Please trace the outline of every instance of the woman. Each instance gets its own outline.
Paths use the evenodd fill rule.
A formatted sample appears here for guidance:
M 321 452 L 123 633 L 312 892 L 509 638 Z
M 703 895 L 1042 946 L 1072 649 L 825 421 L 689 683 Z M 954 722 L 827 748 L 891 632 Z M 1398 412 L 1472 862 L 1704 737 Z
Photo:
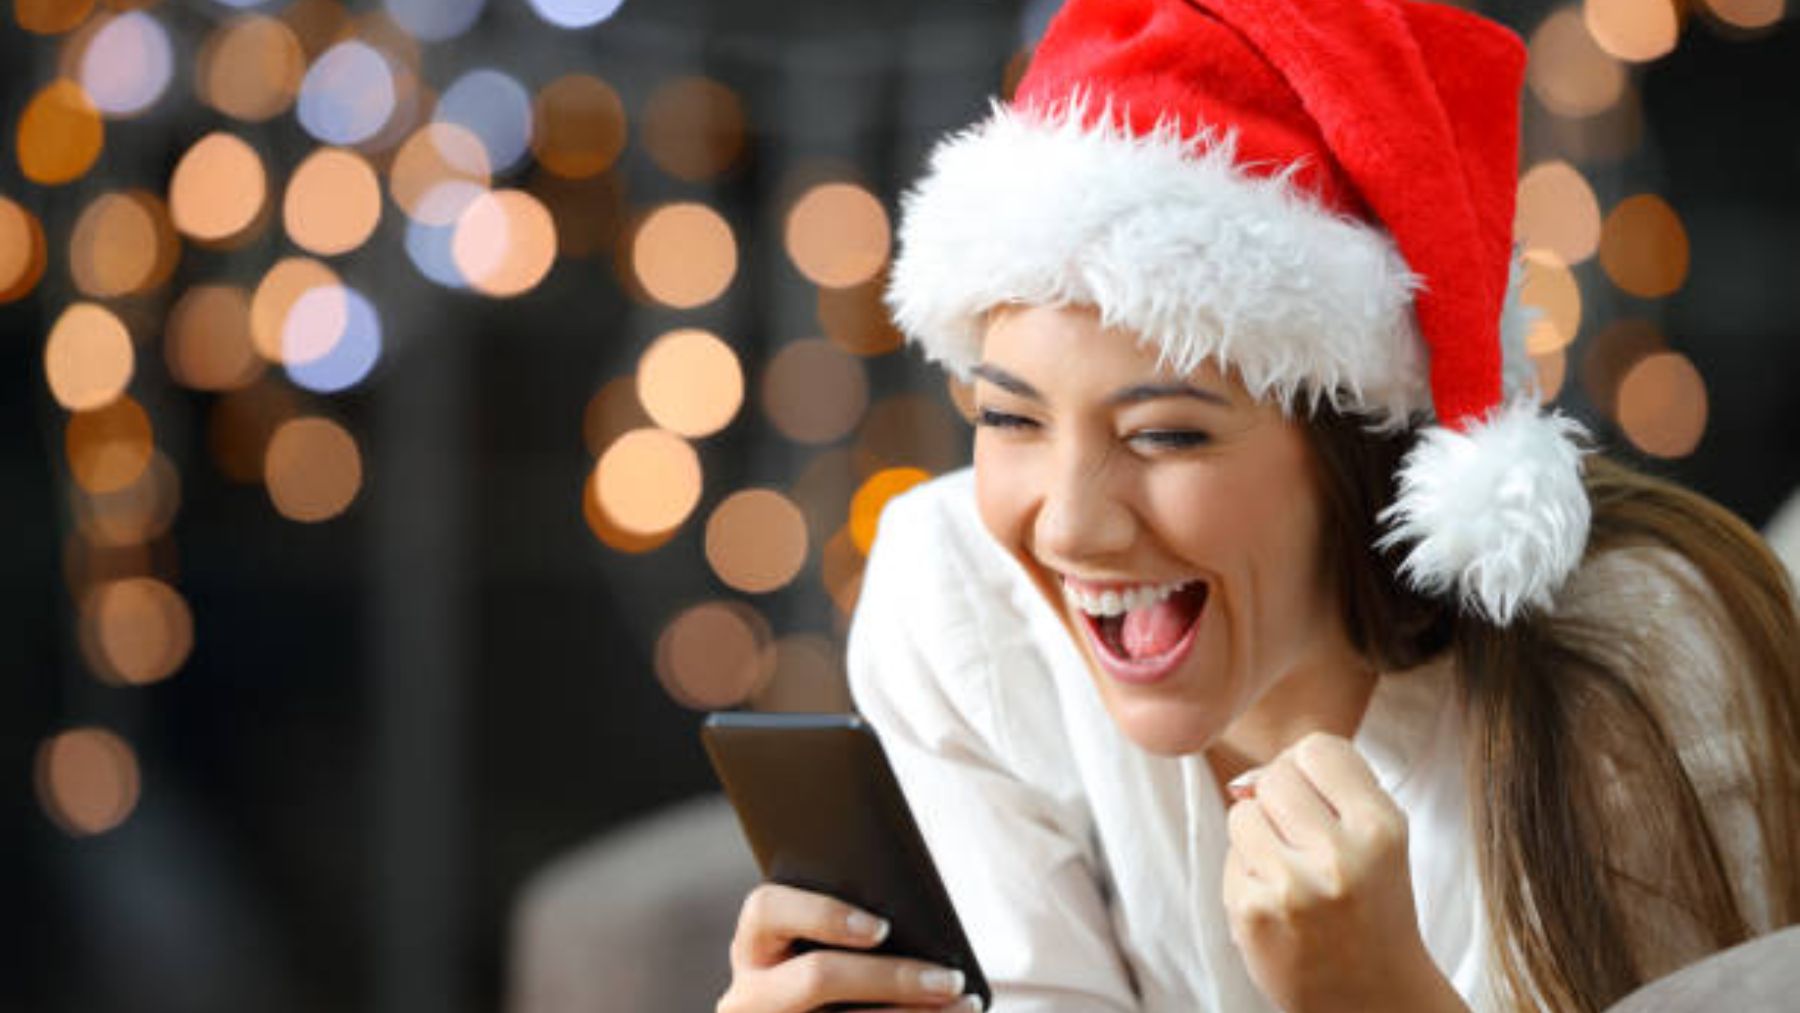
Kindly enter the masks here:
M 859 707 L 878 726 L 1003 1010 L 1595 1009 L 1697 957 L 1800 918 L 1800 640 L 1791 592 L 1765 548 L 1716 505 L 1582 453 L 1573 424 L 1538 409 L 1508 285 L 1522 48 L 1511 34 L 1458 9 L 1399 0 L 1072 0 L 1047 32 L 1013 104 L 942 147 L 906 206 L 891 298 L 898 322 L 927 353 L 975 382 L 978 424 L 973 472 L 935 481 L 890 506 L 866 574 L 849 660 Z M 957 975 L 868 953 L 883 924 L 828 897 L 764 885 L 745 902 L 724 1011 L 802 1010 L 841 1000 L 955 1009 Z M 796 939 L 833 946 L 794 956 Z

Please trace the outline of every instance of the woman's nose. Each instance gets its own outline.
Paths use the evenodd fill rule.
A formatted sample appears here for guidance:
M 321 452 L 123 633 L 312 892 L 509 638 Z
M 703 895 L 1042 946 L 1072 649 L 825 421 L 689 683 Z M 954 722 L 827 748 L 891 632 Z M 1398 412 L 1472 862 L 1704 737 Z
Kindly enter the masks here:
M 1047 477 L 1034 525 L 1034 538 L 1039 554 L 1073 563 L 1102 560 L 1111 555 L 1123 554 L 1131 547 L 1136 527 L 1132 512 L 1115 487 L 1115 477 L 1104 455 L 1061 454 L 1053 474 Z

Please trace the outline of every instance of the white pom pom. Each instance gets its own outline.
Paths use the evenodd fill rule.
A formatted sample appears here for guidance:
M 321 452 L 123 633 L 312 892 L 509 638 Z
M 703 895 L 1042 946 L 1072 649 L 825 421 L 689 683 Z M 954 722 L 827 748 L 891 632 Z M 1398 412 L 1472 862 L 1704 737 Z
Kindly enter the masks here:
M 1464 611 L 1475 612 L 1504 627 L 1526 607 L 1548 607 L 1555 592 L 1582 561 L 1592 510 L 1581 479 L 1584 431 L 1578 423 L 1559 415 L 1541 413 L 1533 401 L 1519 399 L 1463 434 L 1439 426 L 1426 430 L 1401 467 L 1397 500 L 1380 517 L 1389 529 L 1379 546 L 1412 545 L 1400 573 L 1414 588 L 1429 595 L 1456 594 Z

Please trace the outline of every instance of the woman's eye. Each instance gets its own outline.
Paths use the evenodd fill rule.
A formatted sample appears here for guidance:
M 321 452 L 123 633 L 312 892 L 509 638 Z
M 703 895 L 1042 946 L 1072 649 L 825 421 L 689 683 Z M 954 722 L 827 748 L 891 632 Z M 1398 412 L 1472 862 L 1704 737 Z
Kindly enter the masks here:
M 1014 430 L 1032 428 L 1036 427 L 1036 422 L 1026 417 L 985 408 L 979 408 L 974 421 L 977 426 L 999 429 Z
M 1133 444 L 1148 450 L 1183 450 L 1195 448 L 1210 442 L 1211 436 L 1203 431 L 1183 429 L 1156 429 L 1133 432 L 1128 438 Z

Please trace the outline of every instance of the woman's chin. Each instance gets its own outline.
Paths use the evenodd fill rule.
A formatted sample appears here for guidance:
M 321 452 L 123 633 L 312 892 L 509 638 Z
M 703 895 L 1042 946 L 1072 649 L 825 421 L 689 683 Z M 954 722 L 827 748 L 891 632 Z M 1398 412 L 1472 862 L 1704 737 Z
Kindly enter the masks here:
M 1115 724 L 1126 737 L 1146 752 L 1162 756 L 1181 756 L 1199 752 L 1211 744 L 1223 729 L 1216 725 L 1216 708 L 1204 706 L 1195 702 L 1166 698 L 1156 699 L 1125 692 L 1101 682 L 1101 696 Z

